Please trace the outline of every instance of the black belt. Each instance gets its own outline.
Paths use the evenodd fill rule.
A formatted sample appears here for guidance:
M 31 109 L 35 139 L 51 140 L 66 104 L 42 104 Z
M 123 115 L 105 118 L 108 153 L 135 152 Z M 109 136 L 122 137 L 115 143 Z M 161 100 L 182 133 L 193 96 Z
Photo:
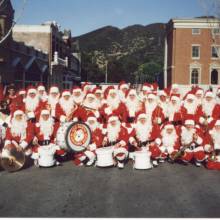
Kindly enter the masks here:
M 135 121 L 135 117 L 127 117 L 127 122 L 129 123 L 133 123 Z
M 49 145 L 51 141 L 49 140 L 46 140 L 42 141 L 38 141 L 38 144 L 42 146 L 47 145 Z
M 153 140 L 149 140 L 144 142 L 139 142 L 139 146 L 141 146 L 141 147 L 151 143 L 155 141 Z

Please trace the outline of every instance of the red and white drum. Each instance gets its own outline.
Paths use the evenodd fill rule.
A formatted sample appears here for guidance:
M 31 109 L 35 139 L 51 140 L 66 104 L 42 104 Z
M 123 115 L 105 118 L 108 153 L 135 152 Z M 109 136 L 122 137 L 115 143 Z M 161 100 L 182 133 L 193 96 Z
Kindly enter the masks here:
M 61 125 L 61 126 L 58 130 L 56 140 L 56 144 L 62 149 L 68 150 L 69 151 L 80 152 L 84 151 L 89 144 L 90 144 L 91 138 L 91 132 L 89 127 L 85 123 L 79 122 L 69 122 Z
M 113 154 L 113 147 L 102 147 L 104 148 L 100 148 L 96 149 L 97 158 L 96 165 L 96 166 L 101 167 L 109 167 L 114 165 Z

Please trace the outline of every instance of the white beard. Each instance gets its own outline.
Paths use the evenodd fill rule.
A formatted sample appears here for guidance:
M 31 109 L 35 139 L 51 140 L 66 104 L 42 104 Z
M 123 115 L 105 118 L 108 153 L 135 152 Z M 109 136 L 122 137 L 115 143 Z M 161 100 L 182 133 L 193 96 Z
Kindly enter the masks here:
M 53 128 L 54 122 L 52 118 L 51 117 L 46 121 L 41 118 L 40 118 L 39 122 L 40 126 L 40 132 L 44 135 L 44 139 L 50 139 L 50 135 L 51 136 L 53 132 Z
M 55 98 L 50 95 L 48 97 L 48 103 L 53 111 L 54 109 L 55 111 L 56 104 L 57 104 L 59 100 L 59 96 L 58 96 Z
M 75 102 L 77 104 L 81 104 L 83 102 L 84 98 L 85 97 L 83 93 L 79 96 L 80 97 L 72 96 L 73 100 L 73 102 Z
M 21 140 L 24 140 L 26 138 L 26 134 L 27 122 L 25 118 L 25 117 L 22 119 L 23 120 L 18 122 L 15 118 L 12 119 L 11 126 L 11 132 L 13 136 L 17 136 L 21 137 Z
M 181 143 L 184 144 L 188 145 L 189 144 L 193 141 L 193 134 L 195 133 L 195 129 L 191 129 L 189 130 L 184 127 L 182 127 L 181 139 Z
M 153 112 L 157 106 L 157 105 L 156 101 L 155 101 L 151 103 L 147 102 L 145 104 L 146 114 L 149 116 L 147 117 L 151 117 Z
M 206 116 L 212 116 L 212 112 L 216 104 L 216 100 L 213 99 L 212 101 L 208 102 L 204 99 L 202 103 L 202 107 L 203 111 L 204 112 Z
M 41 99 L 43 102 L 47 101 L 48 97 L 45 91 L 43 95 L 42 95 L 39 94 L 40 101 Z
M 26 110 L 31 111 L 35 111 L 38 106 L 39 102 L 39 98 L 36 94 L 35 98 L 31 98 L 30 96 L 27 96 L 25 100 L 25 106 Z
M 113 110 L 117 109 L 120 103 L 120 100 L 118 96 L 116 96 L 113 100 L 110 96 L 107 98 L 107 102 L 108 106 L 110 106 L 112 110 Z
M 71 97 L 67 100 L 65 100 L 62 96 L 59 101 L 59 103 L 61 107 L 64 111 L 67 116 L 71 114 L 72 111 L 74 106 L 72 97 Z
M 140 109 L 140 103 L 138 99 L 136 98 L 134 98 L 136 99 L 131 101 L 130 98 L 127 98 L 125 103 L 128 110 L 129 114 L 130 117 L 134 117 L 136 112 L 138 112 Z
M 184 106 L 186 109 L 188 114 L 195 114 L 197 109 L 197 104 L 198 103 L 194 102 L 190 104 L 186 102 L 184 102 Z
M 136 136 L 139 141 L 144 142 L 148 140 L 149 140 L 151 131 L 152 131 L 152 126 L 151 122 L 147 121 L 144 125 L 139 122 L 137 122 L 135 126 Z
M 196 98 L 197 106 L 202 105 L 203 98 Z
M 179 111 L 180 107 L 180 104 L 178 104 L 174 105 L 170 103 L 169 105 L 168 112 L 169 121 L 173 121 L 174 117 L 174 114 Z
M 165 129 L 164 128 L 161 134 L 162 136 L 162 140 L 163 146 L 168 147 L 174 147 L 177 137 L 177 135 L 175 131 L 174 131 L 170 134 L 167 133 Z
M 109 124 L 107 126 L 107 137 L 109 141 L 110 142 L 114 142 L 118 140 L 120 129 L 120 123 L 119 121 L 117 125 L 113 127 Z
M 162 109 L 163 109 L 163 114 L 164 112 L 165 117 L 168 117 L 168 111 L 169 107 L 167 102 L 163 102 L 159 101 L 159 104 Z
M 95 100 L 91 103 L 87 100 L 89 99 L 85 99 L 83 102 L 83 105 L 90 108 L 97 110 L 98 110 L 98 102 L 99 101 Z
M 127 99 L 125 99 L 125 95 L 123 91 L 119 90 L 118 91 L 119 97 L 122 102 L 123 102 Z

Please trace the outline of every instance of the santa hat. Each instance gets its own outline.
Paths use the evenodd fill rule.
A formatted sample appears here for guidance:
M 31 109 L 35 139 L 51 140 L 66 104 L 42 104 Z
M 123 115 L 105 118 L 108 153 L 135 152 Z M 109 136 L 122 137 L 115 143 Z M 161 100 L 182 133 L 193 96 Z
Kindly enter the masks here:
M 158 83 L 156 82 L 155 81 L 152 85 L 154 91 L 157 91 L 159 87 Z
M 16 109 L 16 110 L 12 112 L 12 117 L 16 117 L 18 115 L 24 115 L 24 113 L 23 109 L 19 108 L 20 109 Z
M 195 125 L 195 121 L 193 116 L 191 115 L 187 115 L 189 116 L 186 116 L 184 124 L 187 125 Z
M 54 86 L 50 87 L 49 93 L 59 93 L 59 88 L 57 86 Z
M 45 86 L 43 84 L 39 84 L 41 85 L 38 85 L 37 90 L 38 91 L 45 91 Z
M 42 109 L 40 115 L 50 115 L 50 111 L 47 109 Z
M 129 85 L 124 81 L 121 81 L 118 86 L 119 91 L 120 90 L 125 88 L 128 89 L 129 89 Z
M 141 111 L 140 111 L 136 114 L 135 119 L 136 123 L 139 119 L 143 118 L 147 119 L 147 114 L 145 112 Z
M 69 90 L 64 90 L 62 93 L 62 97 L 67 96 L 71 96 L 71 94 Z
M 160 96 L 166 96 L 167 98 L 168 95 L 166 91 L 164 90 L 158 90 L 157 95 Z
M 95 87 L 92 91 L 92 93 L 96 94 L 101 93 L 102 93 L 102 89 L 99 87 Z
M 89 92 L 86 94 L 86 98 L 96 98 L 94 94 L 95 93 Z
M 151 84 L 147 83 L 144 83 L 142 87 L 142 91 L 152 91 L 152 87 Z
M 27 94 L 31 94 L 32 93 L 37 94 L 37 91 L 35 87 L 33 86 L 29 86 L 27 90 Z
M 72 92 L 82 92 L 82 89 L 78 86 L 74 86 L 72 90 Z
M 20 89 L 18 93 L 20 95 L 25 95 L 26 94 L 26 90 L 24 89 Z
M 165 122 L 161 128 L 162 129 L 175 129 L 174 125 L 170 122 L 166 122 L 166 124 Z
M 111 121 L 119 120 L 119 117 L 115 114 L 110 114 L 107 119 L 108 123 L 113 122 Z
M 126 91 L 125 95 L 126 99 L 129 95 L 137 95 L 136 90 L 134 89 L 130 89 Z
M 104 92 L 104 98 L 107 99 L 107 98 L 110 93 L 110 92 L 115 91 L 116 93 L 116 88 L 115 90 L 114 86 L 110 86 L 106 88 Z
M 96 120 L 97 122 L 97 119 L 94 113 L 93 112 L 89 112 L 89 114 L 87 116 L 87 121 L 90 120 Z
M 171 94 L 170 100 L 173 101 L 180 101 L 180 94 L 173 94 L 172 96 Z
M 152 92 L 147 95 L 147 99 L 155 99 L 156 97 L 156 93 Z
M 197 90 L 195 92 L 196 96 L 197 94 L 200 95 L 198 94 L 203 95 L 204 95 L 204 90 L 201 88 L 197 88 Z
M 212 91 L 208 91 L 205 93 L 205 97 L 209 97 L 214 98 L 214 93 Z
M 196 97 L 195 97 L 194 93 L 190 92 L 190 94 L 189 92 L 185 98 L 185 100 L 195 100 Z
M 90 83 L 89 82 L 85 82 L 81 84 L 81 87 L 83 91 L 87 88 L 85 87 L 90 87 Z

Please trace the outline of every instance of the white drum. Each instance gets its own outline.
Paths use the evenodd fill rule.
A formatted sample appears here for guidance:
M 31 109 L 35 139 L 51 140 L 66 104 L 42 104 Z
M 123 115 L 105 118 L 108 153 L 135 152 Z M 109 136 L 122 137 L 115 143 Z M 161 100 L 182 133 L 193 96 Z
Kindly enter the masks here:
M 104 148 L 100 148 L 96 149 L 97 158 L 96 165 L 96 166 L 101 167 L 107 167 L 112 166 L 114 165 L 113 154 L 113 147 L 102 147 Z
M 56 139 L 56 143 L 60 148 L 65 150 L 69 150 L 69 149 L 66 143 L 66 134 L 69 127 L 72 123 L 73 122 L 69 122 L 61 124 L 57 132 Z
M 39 156 L 38 160 L 39 166 L 44 167 L 51 167 L 55 165 L 56 161 L 54 157 L 56 151 L 56 147 L 53 145 L 46 145 L 48 146 L 43 146 L 39 147 L 38 152 Z
M 143 151 L 138 151 L 134 152 L 134 169 L 139 169 L 143 170 L 146 169 L 150 169 L 152 168 L 151 159 L 150 161 L 151 152 L 150 152 L 146 150 L 141 150 Z

